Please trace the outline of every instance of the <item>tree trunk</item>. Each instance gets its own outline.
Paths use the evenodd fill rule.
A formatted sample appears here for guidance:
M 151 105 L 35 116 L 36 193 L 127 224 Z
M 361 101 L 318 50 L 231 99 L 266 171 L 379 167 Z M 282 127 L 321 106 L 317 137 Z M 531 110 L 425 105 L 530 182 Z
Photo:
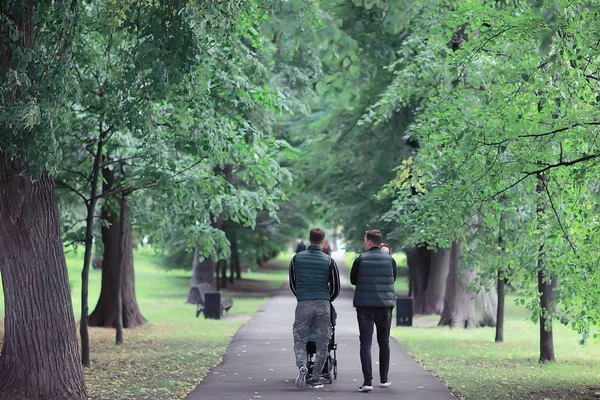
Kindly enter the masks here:
M 216 262 L 210 257 L 209 257 L 200 262 L 197 265 L 196 272 L 197 273 L 193 274 L 192 284 L 198 284 L 202 282 L 208 283 L 214 287 L 215 285 L 216 266 Z M 195 279 L 193 278 L 195 274 Z
M 94 312 L 90 316 L 90 326 L 107 327 L 111 328 L 116 327 L 117 277 L 119 238 L 120 226 L 116 214 L 103 205 L 102 210 L 102 218 L 109 226 L 102 226 L 102 238 L 104 249 L 102 264 L 102 283 L 100 296 Z M 123 235 L 124 248 L 121 295 L 123 304 L 122 308 L 124 328 L 133 328 L 143 324 L 148 321 L 142 316 L 138 306 L 135 291 L 135 280 L 133 258 L 133 238 L 127 222 L 126 221 Z M 127 218 L 128 208 L 125 207 L 125 222 Z
M 450 252 L 445 249 L 439 249 L 435 252 L 424 247 L 416 247 L 407 253 L 407 261 L 409 268 L 409 295 L 413 297 L 413 314 L 439 314 L 442 312 L 447 278 L 449 269 Z
M 424 314 L 441 314 L 443 310 L 446 285 L 449 270 L 450 260 L 450 251 L 445 249 L 439 249 L 436 251 L 430 253 L 430 258 L 429 277 L 424 295 Z
M 495 334 L 495 342 L 498 343 L 503 342 L 504 324 L 505 296 L 505 287 L 507 283 L 506 276 L 508 272 L 501 263 L 498 267 L 497 276 L 497 287 L 498 303 L 496 321 L 497 319 Z M 503 255 L 506 252 L 503 236 L 505 228 L 505 218 L 506 216 L 504 211 L 502 211 L 500 217 L 498 239 L 498 246 Z M 502 196 L 499 203 L 504 207 L 505 205 L 505 200 Z
M 191 287 L 200 283 L 207 283 L 214 287 L 215 287 L 215 277 L 217 269 L 216 262 L 210 257 L 205 258 L 202 262 L 199 262 L 199 241 L 195 240 L 194 255 L 192 266 L 192 277 L 190 281 L 190 290 L 186 302 L 193 302 L 195 298 L 192 294 Z M 216 221 L 212 224 L 213 228 L 220 229 L 223 227 L 223 217 L 219 216 Z
M 199 276 L 198 276 L 200 272 L 199 267 L 199 241 L 195 239 L 194 246 L 192 265 L 192 275 L 190 283 L 190 287 L 200 283 Z M 186 303 L 195 303 L 196 297 L 190 289 Z
M 481 326 L 495 326 L 496 320 L 496 299 L 492 297 L 490 292 L 482 290 L 477 294 L 469 292 L 469 285 L 475 277 L 475 273 L 471 271 L 460 271 L 460 260 L 462 251 L 459 243 L 453 242 L 450 253 L 450 264 L 445 296 L 444 303 L 444 308 L 438 325 L 444 326 L 470 328 Z
M 495 342 L 498 343 L 503 342 L 504 315 L 505 297 L 505 280 L 502 271 L 498 271 L 497 286 L 498 300 L 497 315 L 497 319 L 495 335 Z
M 228 230 L 229 238 L 231 249 L 230 268 L 229 283 L 233 285 L 236 272 L 239 270 L 239 259 L 237 243 L 237 228 L 232 228 Z
M 429 276 L 431 252 L 425 247 L 418 247 L 410 250 L 407 254 L 407 262 L 409 269 L 409 294 L 413 299 L 413 314 L 423 314 L 425 307 L 425 292 Z
M 543 363 L 548 362 L 555 361 L 555 356 L 553 344 L 552 313 L 553 303 L 555 299 L 555 290 L 558 285 L 558 279 L 552 278 L 549 283 L 543 270 L 538 270 L 538 290 L 540 294 L 540 316 L 539 320 L 540 326 L 540 357 L 539 361 Z
M 117 258 L 115 287 L 117 296 L 115 309 L 116 317 L 116 337 L 115 341 L 117 345 L 122 344 L 123 340 L 123 306 L 122 285 L 123 269 L 125 245 L 125 222 L 126 202 L 126 198 L 124 194 L 122 194 L 120 200 L 120 210 L 119 214 L 120 218 L 119 223 L 118 254 Z
M 221 283 L 220 276 L 221 266 L 221 262 L 220 260 L 216 262 L 215 271 L 215 278 L 216 290 L 219 291 L 221 290 Z
M 234 264 L 236 275 L 236 279 L 238 279 L 238 280 L 242 278 L 241 273 L 241 266 L 239 258 L 239 252 L 237 252 L 236 255 L 235 259 Z
M 90 326 L 107 327 L 112 328 L 116 327 L 117 288 L 116 287 L 120 226 L 117 213 L 109 208 L 109 204 L 104 204 L 101 210 L 102 219 L 105 223 L 102 227 L 101 232 L 103 247 L 102 272 L 102 283 L 100 296 L 94 312 L 90 315 L 89 322 Z M 135 279 L 133 259 L 133 238 L 128 222 L 128 209 L 126 205 L 124 216 L 125 223 L 124 232 L 124 259 L 122 275 L 122 287 L 121 292 L 123 304 L 122 308 L 124 329 L 133 328 L 143 324 L 148 321 L 142 316 L 138 306 L 135 291 Z M 113 187 L 115 180 L 112 172 L 105 169 L 103 175 L 106 186 L 105 191 L 109 190 Z
M 66 264 L 61 236 L 57 204 L 54 191 L 54 183 L 45 170 L 37 182 L 32 184 L 30 174 L 24 162 L 0 155 L 0 268 L 4 293 L 4 340 L 0 360 L 0 400 L 83 400 L 87 398 L 78 346 Z
M 89 336 L 88 330 L 89 318 L 88 292 L 89 284 L 89 271 L 92 257 L 95 215 L 96 207 L 98 196 L 97 190 L 100 170 L 100 166 L 102 159 L 103 143 L 106 132 L 103 128 L 101 121 L 99 127 L 99 134 L 94 161 L 92 169 L 92 176 L 90 182 L 91 191 L 89 200 L 87 206 L 85 242 L 85 248 L 82 272 L 81 305 L 80 333 L 81 341 L 82 365 L 86 367 L 90 367 L 90 359 Z
M 227 286 L 227 260 L 219 260 L 217 267 L 221 272 L 220 271 L 221 283 L 220 288 L 226 288 Z
M 539 360 L 541 363 L 555 361 L 555 357 L 553 345 L 552 317 L 553 305 L 555 298 L 555 289 L 557 286 L 557 279 L 553 277 L 549 277 L 546 265 L 545 243 L 543 237 L 538 252 L 538 285 L 540 314 L 539 318 L 540 328 L 540 356 Z M 543 232 L 545 228 L 544 214 L 546 210 L 546 202 L 544 198 L 544 194 L 548 179 L 545 174 L 541 173 L 537 175 L 538 182 L 536 186 L 536 191 L 539 197 L 537 209 L 537 213 L 540 229 Z

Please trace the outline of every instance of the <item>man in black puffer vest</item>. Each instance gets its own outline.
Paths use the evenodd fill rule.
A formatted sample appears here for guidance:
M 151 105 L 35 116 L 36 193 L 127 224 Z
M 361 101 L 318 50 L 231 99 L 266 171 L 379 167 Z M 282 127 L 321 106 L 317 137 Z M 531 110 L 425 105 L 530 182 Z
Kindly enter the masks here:
M 306 384 L 307 368 L 307 359 L 306 346 L 312 326 L 316 332 L 316 356 L 313 371 L 322 372 L 326 360 L 329 341 L 331 337 L 330 326 L 330 303 L 338 296 L 340 288 L 340 281 L 338 268 L 333 258 L 323 252 L 322 246 L 325 238 L 325 230 L 318 228 L 313 228 L 310 232 L 309 238 L 310 244 L 307 249 L 295 255 L 291 260 L 289 272 L 289 279 L 290 287 L 297 299 L 297 306 L 295 312 L 295 321 L 293 326 L 294 348 L 297 366 L 299 370 L 296 380 L 296 387 L 302 387 Z M 314 373 L 311 388 L 320 388 L 324 386 L 319 380 L 320 373 Z
M 390 356 L 389 340 L 392 316 L 392 311 L 395 305 L 395 294 L 394 283 L 396 279 L 396 264 L 394 259 L 386 252 L 379 249 L 383 239 L 380 230 L 368 230 L 364 238 L 364 245 L 366 252 L 361 254 L 353 263 L 350 279 L 351 283 L 356 286 L 354 297 L 354 304 L 356 308 L 360 335 L 360 355 L 364 380 L 358 391 L 368 392 L 373 390 L 372 379 L 371 347 L 374 325 L 376 326 L 379 351 L 380 387 L 385 388 L 391 385 L 388 376 Z

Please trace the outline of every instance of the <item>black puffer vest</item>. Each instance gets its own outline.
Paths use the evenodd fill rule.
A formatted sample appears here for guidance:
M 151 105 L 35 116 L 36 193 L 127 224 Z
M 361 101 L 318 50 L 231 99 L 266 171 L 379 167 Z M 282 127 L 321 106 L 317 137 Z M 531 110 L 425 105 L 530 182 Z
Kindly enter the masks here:
M 298 253 L 295 257 L 296 293 L 297 301 L 308 300 L 329 299 L 330 295 L 328 283 L 330 271 L 330 256 L 324 253 L 319 246 L 311 245 L 306 250 Z
M 353 303 L 355 307 L 386 307 L 393 308 L 395 304 L 394 272 L 393 269 L 394 265 L 392 257 L 378 249 L 374 249 L 360 255 L 359 262 L 359 267 Z

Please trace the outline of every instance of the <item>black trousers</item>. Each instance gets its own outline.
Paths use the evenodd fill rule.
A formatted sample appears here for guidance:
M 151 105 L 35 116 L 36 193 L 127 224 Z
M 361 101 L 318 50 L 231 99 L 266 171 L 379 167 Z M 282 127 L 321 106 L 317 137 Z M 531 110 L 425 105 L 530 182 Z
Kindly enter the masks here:
M 377 330 L 377 340 L 379 348 L 379 364 L 380 382 L 384 383 L 388 380 L 388 376 L 390 356 L 389 340 L 392 316 L 392 308 L 374 307 L 357 307 L 357 314 L 360 336 L 360 356 L 364 380 L 364 385 L 372 385 L 372 369 L 371 352 L 373 332 L 375 326 Z

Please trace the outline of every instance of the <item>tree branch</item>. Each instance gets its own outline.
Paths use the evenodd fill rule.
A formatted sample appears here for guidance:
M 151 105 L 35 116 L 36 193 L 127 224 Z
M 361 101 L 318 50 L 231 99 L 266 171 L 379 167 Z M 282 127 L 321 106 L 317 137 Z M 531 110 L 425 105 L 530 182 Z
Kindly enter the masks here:
M 580 123 L 576 123 L 572 125 L 566 127 L 560 128 L 550 131 L 538 134 L 520 135 L 519 138 L 543 137 L 545 136 L 554 135 L 554 134 L 569 130 L 575 127 L 592 126 L 596 126 L 600 125 L 600 121 L 591 121 L 593 122 Z
M 577 256 L 577 250 L 566 231 L 559 216 L 555 206 L 551 195 L 547 184 L 545 180 L 541 180 L 550 202 L 550 204 L 556 217 L 564 237 L 567 241 L 571 247 L 575 255 Z
M 80 197 L 84 202 L 86 206 L 87 206 L 89 199 L 83 194 L 79 191 L 73 187 L 60 180 L 55 180 L 55 184 L 56 184 L 58 188 L 65 189 L 72 192 Z
M 514 187 L 532 175 L 536 175 L 558 167 L 566 166 L 570 166 L 579 163 L 591 160 L 600 157 L 600 153 L 594 153 L 574 160 L 568 161 L 561 161 L 557 163 L 548 165 L 543 168 L 537 170 L 531 171 L 521 171 L 524 175 L 516 181 L 507 187 L 497 192 L 485 200 L 491 200 Z

